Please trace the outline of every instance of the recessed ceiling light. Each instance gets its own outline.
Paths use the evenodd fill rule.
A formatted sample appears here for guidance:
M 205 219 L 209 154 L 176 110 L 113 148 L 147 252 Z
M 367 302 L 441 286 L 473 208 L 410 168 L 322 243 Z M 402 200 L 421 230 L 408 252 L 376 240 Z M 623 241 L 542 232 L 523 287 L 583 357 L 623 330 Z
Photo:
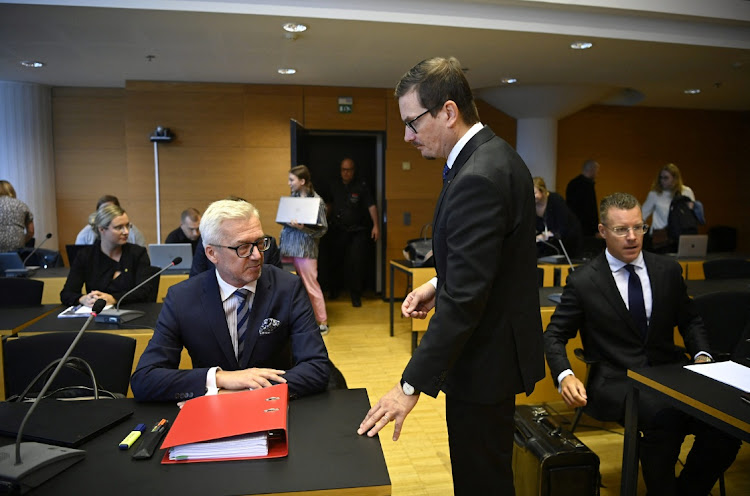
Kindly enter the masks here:
M 287 23 L 283 25 L 283 29 L 288 32 L 295 33 L 300 33 L 306 31 L 308 28 L 308 26 L 304 24 L 292 23 Z
M 513 84 L 517 83 L 518 80 L 516 78 L 508 77 L 510 78 L 505 78 L 501 79 L 501 82 L 504 84 Z
M 280 74 L 285 75 L 292 75 L 296 73 L 297 72 L 296 69 L 292 68 L 279 68 L 277 72 Z
M 571 43 L 570 47 L 575 50 L 582 50 L 589 49 L 593 47 L 593 43 L 584 41 L 577 41 L 572 43 Z
M 38 61 L 34 61 L 24 60 L 26 61 L 21 61 L 20 64 L 25 67 L 34 68 L 39 68 L 44 67 L 45 63 Z
M 691 88 L 684 90 L 685 95 L 686 94 L 693 95 L 701 93 L 701 90 L 697 88 Z

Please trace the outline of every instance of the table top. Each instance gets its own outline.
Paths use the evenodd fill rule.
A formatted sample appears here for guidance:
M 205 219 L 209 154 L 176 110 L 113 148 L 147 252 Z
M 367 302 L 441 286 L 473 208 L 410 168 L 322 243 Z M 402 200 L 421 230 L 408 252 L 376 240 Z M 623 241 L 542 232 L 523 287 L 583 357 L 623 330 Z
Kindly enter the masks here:
M 59 304 L 48 304 L 46 305 L 25 306 L 17 307 L 8 307 L 0 309 L 0 331 L 11 331 L 20 326 L 30 321 L 56 309 L 63 310 L 63 307 Z
M 125 452 L 116 447 L 138 422 L 153 425 L 162 418 L 173 421 L 179 411 L 174 403 L 138 403 L 131 400 L 135 409 L 133 416 L 80 447 L 86 451 L 86 458 L 34 490 L 31 495 L 59 495 L 64 487 L 65 494 L 98 495 L 173 494 L 183 496 L 201 496 L 235 494 L 267 494 L 309 491 L 313 494 L 345 494 L 346 489 L 357 488 L 356 495 L 388 495 L 391 491 L 391 483 L 379 439 L 356 435 L 356 429 L 370 405 L 365 389 L 329 391 L 290 402 L 288 422 L 289 456 L 282 458 L 161 465 L 164 450 L 158 450 L 150 460 L 135 461 L 130 458 L 135 447 Z M 0 438 L 0 444 L 10 444 L 11 438 Z
M 101 331 L 112 331 L 124 329 L 154 329 L 163 303 L 132 303 L 134 304 L 123 305 L 120 309 L 137 310 L 144 311 L 145 314 L 135 319 L 121 325 L 93 322 L 89 325 L 88 330 Z M 58 312 L 54 312 L 25 328 L 22 332 L 72 331 L 78 331 L 85 322 L 85 318 L 57 318 Z M 65 310 L 62 306 L 60 311 Z
M 675 405 L 710 423 L 717 420 L 726 424 L 725 429 L 746 441 L 750 443 L 750 405 L 741 400 L 741 390 L 707 377 L 678 365 L 671 364 L 634 370 L 628 370 L 628 377 L 638 385 L 643 385 L 662 393 L 672 400 Z

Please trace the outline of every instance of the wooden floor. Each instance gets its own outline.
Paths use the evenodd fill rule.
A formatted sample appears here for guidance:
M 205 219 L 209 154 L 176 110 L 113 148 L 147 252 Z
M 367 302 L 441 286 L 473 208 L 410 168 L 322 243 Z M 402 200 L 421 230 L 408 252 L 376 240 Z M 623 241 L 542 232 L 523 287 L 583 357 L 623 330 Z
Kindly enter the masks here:
M 343 373 L 350 388 L 366 388 L 372 404 L 395 385 L 410 357 L 411 332 L 408 320 L 396 316 L 394 338 L 389 336 L 389 304 L 376 297 L 364 298 L 362 308 L 353 308 L 348 297 L 341 297 L 337 300 L 326 302 L 331 332 L 324 338 L 332 360 Z M 415 408 L 407 418 L 399 442 L 391 441 L 392 427 L 386 427 L 381 433 L 380 438 L 392 482 L 393 496 L 448 496 L 453 494 L 449 452 L 445 422 L 444 398 L 442 394 L 436 399 L 423 395 Z M 585 417 L 577 432 L 578 437 L 600 457 L 603 487 L 600 492 L 604 496 L 614 496 L 619 494 L 622 449 L 622 428 L 616 425 L 602 426 Z M 736 461 L 725 476 L 728 496 L 733 496 L 750 494 L 750 447 L 744 442 Z M 568 415 L 562 402 L 550 405 L 564 415 Z M 683 448 L 682 461 L 692 442 L 688 438 Z M 643 483 L 639 481 L 639 494 L 645 494 Z M 718 484 L 710 494 L 719 495 Z

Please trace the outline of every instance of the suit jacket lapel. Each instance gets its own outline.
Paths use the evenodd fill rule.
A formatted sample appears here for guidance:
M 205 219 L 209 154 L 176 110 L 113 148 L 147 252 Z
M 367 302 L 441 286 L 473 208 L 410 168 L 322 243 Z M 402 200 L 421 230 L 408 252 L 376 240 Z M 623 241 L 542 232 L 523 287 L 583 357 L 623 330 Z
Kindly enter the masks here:
M 271 302 L 271 295 L 270 280 L 261 276 L 256 283 L 256 290 L 248 318 L 248 322 L 245 337 L 245 344 L 243 352 L 243 356 L 239 360 L 241 368 L 246 368 L 255 346 L 259 337 L 259 330 L 265 318 L 268 314 L 268 309 Z
M 594 282 L 600 290 L 603 296 L 615 312 L 621 321 L 626 323 L 630 330 L 640 338 L 641 334 L 632 317 L 618 289 L 605 255 L 601 254 L 591 263 L 596 272 L 596 276 Z
M 211 331 L 218 343 L 228 362 L 237 367 L 238 365 L 228 328 L 219 289 L 218 282 L 214 271 L 211 271 L 210 277 L 205 277 L 203 281 L 202 288 L 203 293 L 201 301 L 205 316 Z

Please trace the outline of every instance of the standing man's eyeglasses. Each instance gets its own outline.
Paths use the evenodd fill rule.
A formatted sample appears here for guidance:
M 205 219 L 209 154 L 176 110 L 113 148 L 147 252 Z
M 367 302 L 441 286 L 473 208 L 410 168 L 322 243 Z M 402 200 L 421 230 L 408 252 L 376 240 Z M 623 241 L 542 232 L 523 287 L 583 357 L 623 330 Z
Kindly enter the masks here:
M 422 117 L 433 110 L 442 105 L 442 104 L 426 110 L 422 113 L 409 121 L 403 123 L 414 133 L 417 134 L 417 131 L 414 125 L 415 122 Z

